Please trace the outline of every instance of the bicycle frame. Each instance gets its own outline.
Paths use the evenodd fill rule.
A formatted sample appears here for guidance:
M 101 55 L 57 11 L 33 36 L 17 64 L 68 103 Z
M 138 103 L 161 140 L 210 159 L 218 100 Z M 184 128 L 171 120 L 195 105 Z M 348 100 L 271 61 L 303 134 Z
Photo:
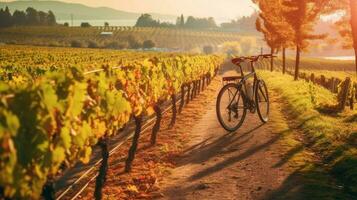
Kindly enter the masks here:
M 241 65 L 240 63 L 236 65 L 239 67 L 242 79 L 237 83 L 238 87 L 239 87 L 237 91 L 234 95 L 231 102 L 229 104 L 227 108 L 231 107 L 234 101 L 234 100 L 239 92 L 240 91 L 242 91 L 241 94 L 245 101 L 246 102 L 248 103 L 249 108 L 254 108 L 255 106 L 255 102 L 253 98 L 256 94 L 255 95 L 257 81 L 258 79 L 257 75 L 255 71 L 254 65 L 254 61 L 250 61 L 251 71 L 249 74 L 245 75 Z M 250 98 L 246 93 L 246 91 L 248 91 L 246 83 L 246 81 L 252 77 L 254 78 L 253 83 L 253 92 L 251 96 Z M 244 86 L 244 90 L 240 90 L 242 86 Z
M 254 57 L 246 57 L 238 58 L 238 61 L 233 63 L 239 67 L 241 76 L 243 78 L 237 84 L 239 88 L 238 89 L 236 93 L 233 97 L 231 102 L 230 103 L 227 108 L 231 107 L 239 91 L 241 91 L 242 98 L 248 103 L 249 109 L 255 109 L 255 103 L 256 103 L 254 99 L 255 96 L 258 79 L 257 75 L 255 70 L 254 63 L 258 61 L 260 57 L 266 58 L 268 56 L 273 56 L 269 54 L 265 54 L 267 55 L 261 55 Z M 247 91 L 247 87 L 246 82 L 250 77 L 254 77 L 253 84 L 253 92 L 250 98 L 248 95 L 244 93 Z M 242 62 L 246 61 L 247 59 L 250 63 L 251 72 L 249 74 L 245 75 L 241 65 Z M 244 86 L 244 90 L 240 90 L 242 86 Z
M 266 54 L 265 55 L 261 55 L 249 57 L 239 57 L 232 59 L 232 63 L 239 67 L 240 75 L 223 77 L 223 82 L 227 81 L 228 82 L 220 91 L 217 98 L 216 109 L 218 119 L 223 128 L 230 132 L 238 130 L 243 123 L 245 119 L 247 111 L 248 110 L 252 113 L 258 113 L 260 120 L 264 123 L 268 122 L 269 108 L 269 99 L 268 90 L 264 80 L 260 79 L 255 70 L 255 65 L 259 58 L 270 58 L 275 56 Z M 247 62 L 249 68 L 248 72 L 243 70 L 242 62 Z M 227 94 L 228 99 L 222 100 L 224 94 Z M 253 80 L 252 85 L 250 85 L 252 78 Z

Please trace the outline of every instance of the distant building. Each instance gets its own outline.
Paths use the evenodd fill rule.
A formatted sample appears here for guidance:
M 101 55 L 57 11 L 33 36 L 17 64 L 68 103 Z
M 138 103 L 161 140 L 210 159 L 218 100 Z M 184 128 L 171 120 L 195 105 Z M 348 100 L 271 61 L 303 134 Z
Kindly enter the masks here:
M 103 36 L 112 36 L 113 34 L 113 32 L 101 32 L 100 35 Z

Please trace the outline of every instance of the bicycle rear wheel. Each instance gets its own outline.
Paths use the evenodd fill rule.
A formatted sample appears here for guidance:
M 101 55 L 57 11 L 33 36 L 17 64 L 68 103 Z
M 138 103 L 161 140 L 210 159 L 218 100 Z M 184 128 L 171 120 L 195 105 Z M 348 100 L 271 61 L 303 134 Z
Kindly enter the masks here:
M 255 90 L 255 99 L 257 111 L 258 115 L 260 119 L 263 123 L 267 123 L 269 120 L 269 111 L 270 107 L 269 102 L 269 96 L 267 87 L 264 81 L 262 80 L 258 80 L 257 83 Z
M 216 107 L 217 118 L 224 129 L 230 132 L 233 132 L 239 129 L 239 127 L 243 124 L 247 111 L 245 107 L 245 102 L 241 92 L 241 87 L 238 85 L 233 83 L 229 83 L 222 88 L 217 98 Z

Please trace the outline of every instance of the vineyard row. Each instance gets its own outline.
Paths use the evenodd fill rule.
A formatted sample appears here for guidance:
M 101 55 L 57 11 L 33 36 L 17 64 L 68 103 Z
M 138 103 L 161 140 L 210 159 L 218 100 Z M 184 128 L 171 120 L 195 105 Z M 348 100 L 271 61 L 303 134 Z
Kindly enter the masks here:
M 176 105 L 177 94 L 182 93 L 179 111 L 183 108 L 185 95 L 188 101 L 194 97 L 209 81 L 216 73 L 223 58 L 216 56 L 178 56 L 174 58 L 155 58 L 132 62 L 116 69 L 104 65 L 102 70 L 84 75 L 80 68 L 73 67 L 66 71 L 56 72 L 47 72 L 42 76 L 33 80 L 28 84 L 8 82 L 0 84 L 1 101 L 0 106 L 0 143 L 2 151 L 0 153 L 0 197 L 18 199 L 38 199 L 41 194 L 46 199 L 55 199 L 53 185 L 54 180 L 64 168 L 70 167 L 79 161 L 88 162 L 94 145 L 99 145 L 102 150 L 103 157 L 96 183 L 95 197 L 101 200 L 101 192 L 105 179 L 108 162 L 108 138 L 121 133 L 119 132 L 131 119 L 135 121 L 136 127 L 131 146 L 126 160 L 125 171 L 129 172 L 136 153 L 143 121 L 143 116 L 156 114 L 157 118 L 152 134 L 152 143 L 155 144 L 157 135 L 160 128 L 161 113 L 160 106 L 165 101 L 172 100 L 172 127 L 175 122 L 177 110 Z

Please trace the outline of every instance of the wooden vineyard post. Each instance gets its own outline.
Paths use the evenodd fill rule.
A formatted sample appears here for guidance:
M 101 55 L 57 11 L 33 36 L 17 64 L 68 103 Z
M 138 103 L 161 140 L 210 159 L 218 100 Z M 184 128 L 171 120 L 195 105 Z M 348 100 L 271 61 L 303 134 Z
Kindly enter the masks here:
M 194 97 L 196 97 L 199 93 L 199 83 L 197 79 L 195 82 L 195 93 Z
M 193 100 L 196 95 L 196 81 L 193 81 L 192 83 L 193 85 L 191 93 L 191 100 Z
M 154 110 L 156 114 L 156 121 L 153 127 L 151 137 L 151 145 L 155 145 L 156 143 L 157 133 L 159 132 L 160 128 L 160 126 L 162 118 L 162 112 L 160 107 L 158 106 L 160 105 L 155 105 L 154 108 Z
M 351 92 L 353 93 L 351 93 L 349 101 L 351 111 L 352 110 L 354 110 L 355 96 L 356 90 L 355 89 L 355 85 L 352 85 L 351 83 L 351 90 L 352 88 Z
M 342 81 L 340 79 L 336 78 L 335 79 L 335 89 L 334 93 L 338 93 L 338 86 Z
M 191 83 L 188 83 L 187 96 L 186 104 L 188 104 L 190 100 L 191 95 L 190 94 L 190 90 L 192 93 L 191 88 Z
M 354 96 L 351 96 L 350 99 L 350 109 L 353 110 L 354 110 Z
M 345 81 L 342 84 L 341 90 L 338 95 L 339 105 L 339 111 L 343 111 L 344 110 L 346 106 L 349 93 L 349 91 L 351 83 L 351 80 L 348 76 Z
M 12 73 L 8 73 L 8 79 L 9 81 L 13 80 L 13 74 Z
M 209 85 L 211 80 L 210 79 L 210 74 L 208 74 L 206 75 L 207 79 L 207 85 Z
M 99 173 L 97 177 L 96 178 L 96 183 L 95 187 L 94 196 L 96 200 L 101 200 L 102 198 L 102 191 L 104 184 L 106 180 L 106 176 L 108 168 L 109 151 L 108 146 L 108 141 L 107 137 L 103 137 L 105 138 L 100 139 L 98 143 L 101 149 L 102 156 L 102 160 L 101 165 L 99 169 Z
M 321 78 L 320 81 L 321 79 L 320 84 L 322 87 L 325 87 L 326 83 L 326 79 L 324 75 L 321 75 Z
M 183 84 L 181 87 L 181 99 L 178 113 L 181 113 L 185 102 L 185 87 Z
M 312 73 L 310 79 L 311 82 L 314 83 L 315 83 L 315 77 L 314 73 Z
M 171 94 L 172 108 L 172 116 L 171 121 L 169 127 L 172 128 L 175 124 L 177 115 L 176 100 L 176 96 L 174 93 L 172 96 Z
M 300 73 L 299 76 L 300 79 L 305 79 L 305 73 Z
M 328 85 L 327 86 L 328 90 L 332 92 L 333 94 L 334 90 L 334 77 L 330 78 L 330 80 L 328 81 Z
M 53 179 L 49 178 L 43 187 L 42 193 L 42 197 L 46 200 L 53 200 L 57 199 L 55 197 L 55 185 Z
M 141 116 L 136 116 L 134 117 L 135 121 L 135 125 L 136 125 L 134 136 L 132 142 L 132 144 L 129 150 L 128 157 L 126 161 L 125 168 L 125 172 L 130 172 L 131 170 L 132 163 L 135 157 L 135 154 L 137 149 L 138 143 L 140 136 L 142 125 L 142 116 L 140 115 Z
M 201 79 L 200 79 L 196 81 L 198 82 L 198 87 L 197 89 L 199 95 L 201 92 Z
M 353 87 L 354 89 L 354 95 L 353 97 L 356 101 L 357 99 L 357 83 L 354 83 Z

